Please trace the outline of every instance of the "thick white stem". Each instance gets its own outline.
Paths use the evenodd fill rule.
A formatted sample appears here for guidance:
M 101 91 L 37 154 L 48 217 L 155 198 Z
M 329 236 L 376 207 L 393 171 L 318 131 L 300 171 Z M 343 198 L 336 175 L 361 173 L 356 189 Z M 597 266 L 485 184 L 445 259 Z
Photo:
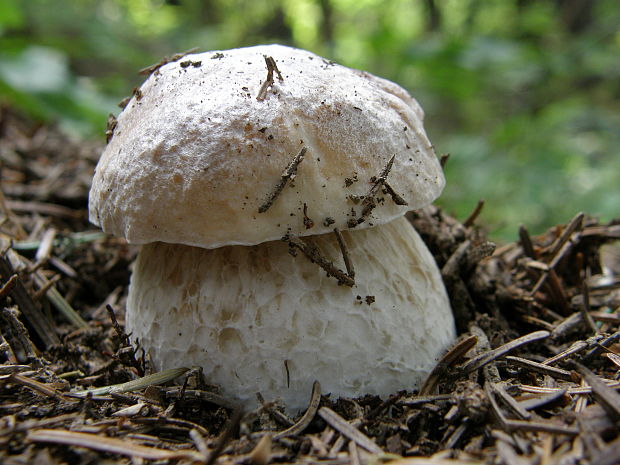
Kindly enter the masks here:
M 281 397 L 290 408 L 301 408 L 306 404 L 313 380 L 320 380 L 324 393 L 331 392 L 334 397 L 373 394 L 386 396 L 399 390 L 416 388 L 433 367 L 436 360 L 455 338 L 454 324 L 448 299 L 437 267 L 429 251 L 406 219 L 400 218 L 387 224 L 364 230 L 342 232 L 357 275 L 355 287 L 340 286 L 322 270 L 300 253 L 295 257 L 291 256 L 285 243 L 276 241 L 253 246 L 229 246 L 211 250 L 180 245 L 156 243 L 143 246 L 136 263 L 130 287 L 127 314 L 127 326 L 134 340 L 139 339 L 158 369 L 193 365 L 202 366 L 208 380 L 221 386 L 225 394 L 254 406 L 256 392 L 261 392 L 266 399 Z M 308 237 L 341 269 L 345 269 L 335 234 Z

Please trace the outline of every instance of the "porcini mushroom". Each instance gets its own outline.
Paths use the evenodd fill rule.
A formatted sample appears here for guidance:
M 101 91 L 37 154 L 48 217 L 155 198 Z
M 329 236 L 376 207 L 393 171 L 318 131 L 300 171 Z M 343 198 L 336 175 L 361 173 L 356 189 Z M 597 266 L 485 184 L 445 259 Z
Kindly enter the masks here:
M 335 64 L 309 52 L 277 45 L 271 45 L 189 55 L 155 70 L 128 103 L 97 166 L 89 199 L 90 220 L 107 232 L 126 237 L 130 243 L 143 244 L 131 277 L 126 316 L 127 331 L 145 348 L 158 370 L 183 365 L 201 365 L 208 380 L 221 386 L 224 394 L 252 404 L 258 391 L 267 399 L 280 398 L 292 409 L 304 406 L 314 379 L 334 396 L 387 395 L 398 390 L 416 388 L 455 337 L 455 330 L 449 302 L 434 259 L 403 213 L 429 204 L 443 191 L 443 172 L 423 128 L 421 107 L 405 90 L 392 82 Z M 295 252 L 306 246 L 320 255 L 321 261 Z M 327 261 L 327 273 L 313 262 Z M 344 253 L 354 268 L 344 264 Z M 335 229 L 341 230 L 342 248 Z

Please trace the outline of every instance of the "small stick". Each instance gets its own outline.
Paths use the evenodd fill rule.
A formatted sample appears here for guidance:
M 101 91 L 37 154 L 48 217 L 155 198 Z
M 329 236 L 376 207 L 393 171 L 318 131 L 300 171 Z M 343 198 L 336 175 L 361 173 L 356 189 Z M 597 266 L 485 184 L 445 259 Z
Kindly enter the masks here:
M 514 356 L 506 356 L 505 358 L 508 362 L 518 366 L 526 368 L 539 373 L 546 374 L 554 378 L 570 381 L 575 381 L 573 374 L 569 371 L 545 364 Z
M 381 454 L 383 451 L 378 445 L 367 436 L 353 426 L 335 412 L 327 407 L 321 407 L 318 413 L 327 423 L 341 434 L 357 444 L 371 453 L 376 454 Z
M 472 212 L 468 217 L 463 223 L 464 228 L 472 227 L 475 221 L 478 217 L 481 212 L 483 207 L 484 207 L 485 201 L 484 199 L 480 199 Z
M 262 85 L 256 98 L 259 102 L 266 98 L 267 89 L 272 86 L 274 82 L 273 76 L 274 70 L 276 73 L 279 81 L 283 81 L 283 77 L 277 67 L 275 60 L 270 56 L 265 55 L 264 58 L 266 63 L 268 74 L 266 79 Z
M 364 198 L 362 203 L 363 207 L 360 217 L 356 221 L 357 225 L 363 222 L 376 206 L 375 196 L 382 186 L 383 186 L 392 167 L 395 159 L 395 153 L 388 161 L 378 178 L 375 179 L 372 186 Z
M 509 342 L 495 349 L 483 353 L 472 359 L 467 363 L 461 366 L 458 371 L 464 374 L 470 373 L 503 356 L 513 350 L 523 345 L 543 339 L 549 336 L 551 332 L 541 330 L 526 335 Z
M 354 267 L 349 255 L 348 250 L 345 243 L 341 233 L 338 228 L 334 228 L 334 232 L 336 236 L 343 258 L 347 272 L 347 274 L 351 279 L 355 279 L 355 272 Z
M 303 432 L 315 417 L 319 406 L 321 395 L 321 389 L 319 381 L 315 381 L 313 384 L 311 397 L 308 408 L 304 414 L 299 420 L 298 422 L 285 430 L 278 433 L 273 436 L 274 439 L 280 439 L 289 436 L 297 435 Z
M 438 362 L 421 387 L 419 393 L 420 396 L 427 395 L 433 392 L 438 382 L 449 367 L 453 365 L 457 361 L 461 360 L 465 354 L 475 346 L 478 340 L 476 336 L 472 335 L 454 345 Z
M 149 75 L 153 73 L 163 66 L 169 63 L 177 61 L 189 54 L 195 52 L 198 48 L 193 48 L 186 51 L 162 58 L 160 62 L 149 66 L 138 71 L 140 75 Z
M 239 408 L 232 413 L 227 426 L 223 433 L 222 433 L 215 446 L 212 450 L 208 458 L 204 463 L 206 465 L 213 465 L 217 459 L 223 451 L 225 447 L 232 438 L 240 423 L 242 416 L 242 412 Z
M 573 362 L 575 368 L 586 382 L 592 389 L 592 396 L 596 399 L 611 418 L 615 421 L 620 420 L 620 394 L 606 384 L 603 379 L 596 375 L 585 366 L 575 362 Z
M 538 258 L 535 251 L 528 231 L 524 225 L 519 226 L 519 234 L 521 245 L 525 254 L 529 257 L 533 259 Z
M 593 318 L 590 313 L 589 290 L 587 283 L 587 279 L 589 274 L 589 270 L 586 270 L 586 275 L 582 282 L 582 289 L 583 305 L 580 306 L 579 309 L 583 319 L 594 334 L 598 334 L 599 332 L 598 328 Z
M 327 275 L 335 277 L 338 281 L 338 284 L 344 284 L 352 288 L 355 283 L 354 279 L 339 269 L 335 267 L 333 263 L 324 257 L 317 246 L 311 243 L 306 242 L 299 238 L 290 236 L 286 236 L 282 239 L 288 243 L 291 249 L 296 248 L 302 251 L 306 257 L 314 263 L 317 263 L 322 269 L 326 271 Z
M 18 279 L 18 275 L 17 274 L 13 274 L 4 285 L 0 289 L 0 298 L 4 298 L 7 294 L 11 292 L 15 285 Z
M 18 318 L 15 312 L 8 308 L 3 308 L 0 308 L 0 334 L 5 339 L 18 362 L 21 363 L 32 363 L 38 367 L 42 366 L 42 363 L 37 356 L 35 347 L 29 337 L 28 332 L 24 325 Z
M 113 326 L 116 333 L 119 338 L 122 347 L 130 347 L 131 345 L 129 341 L 129 337 L 123 330 L 120 326 L 117 320 L 113 307 L 109 303 L 105 307 L 110 317 Z
M 450 154 L 442 154 L 440 158 L 440 166 L 444 169 L 450 157 Z
M 302 161 L 307 150 L 304 146 L 297 155 L 292 160 L 283 172 L 279 181 L 267 200 L 259 207 L 258 212 L 263 213 L 269 209 L 280 193 L 281 193 L 289 179 L 296 174 L 298 166 Z
M 584 213 L 580 212 L 570 221 L 561 235 L 551 249 L 550 256 L 554 257 L 560 250 L 563 246 L 569 239 L 573 232 L 581 229 L 584 217 Z
M 403 206 L 408 205 L 408 202 L 405 200 L 397 193 L 395 191 L 387 181 L 384 181 L 383 185 L 386 191 L 392 198 L 392 199 L 396 205 Z

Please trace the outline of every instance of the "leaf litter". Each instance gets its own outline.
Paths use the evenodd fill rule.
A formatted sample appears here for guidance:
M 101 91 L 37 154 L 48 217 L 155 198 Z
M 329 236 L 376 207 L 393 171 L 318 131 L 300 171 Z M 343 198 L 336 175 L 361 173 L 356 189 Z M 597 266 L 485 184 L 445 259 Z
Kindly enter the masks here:
M 620 462 L 620 377 L 620 262 L 617 251 L 620 219 L 604 225 L 583 213 L 539 236 L 530 236 L 525 226 L 515 228 L 519 241 L 496 248 L 476 225 L 483 203 L 462 223 L 433 206 L 407 214 L 435 256 L 449 293 L 460 336 L 453 348 L 440 360 L 422 388 L 398 392 L 386 399 L 368 395 L 355 399 L 333 398 L 316 383 L 306 411 L 291 419 L 277 400 L 258 397 L 255 410 L 242 412 L 196 369 L 181 368 L 153 374 L 142 348 L 131 346 L 122 327 L 130 265 L 138 250 L 121 239 L 105 236 L 88 224 L 86 207 L 90 180 L 101 148 L 97 143 L 72 140 L 52 126 L 34 124 L 4 106 L 0 110 L 0 156 L 2 187 L 0 198 L 0 300 L 0 462 L 5 464 L 44 463 L 152 462 L 156 463 L 249 464 L 285 463 L 422 465 L 491 463 L 508 464 L 612 464 Z

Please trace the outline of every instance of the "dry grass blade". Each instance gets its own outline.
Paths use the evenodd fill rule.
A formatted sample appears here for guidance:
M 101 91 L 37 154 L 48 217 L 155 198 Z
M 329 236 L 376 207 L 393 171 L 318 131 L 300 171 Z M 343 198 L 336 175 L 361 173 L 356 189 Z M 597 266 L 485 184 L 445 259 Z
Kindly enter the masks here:
M 137 457 L 148 460 L 175 460 L 184 459 L 204 463 L 204 457 L 199 453 L 192 451 L 174 451 L 144 446 L 130 442 L 126 439 L 121 439 L 106 437 L 100 434 L 85 433 L 51 429 L 42 429 L 29 432 L 27 436 L 27 440 L 33 442 L 44 442 L 86 448 L 112 454 L 118 454 L 133 457 Z
M 304 431 L 314 418 L 318 410 L 321 394 L 320 382 L 316 381 L 313 384 L 311 397 L 308 408 L 302 417 L 293 425 L 289 428 L 274 435 L 274 439 L 278 439 L 299 434 Z
M 491 362 L 524 345 L 533 342 L 546 338 L 552 333 L 542 330 L 525 335 L 497 348 L 479 355 L 460 367 L 458 370 L 461 374 L 466 374 L 476 370 Z
M 319 416 L 325 420 L 329 425 L 341 434 L 357 444 L 369 452 L 376 454 L 379 454 L 383 452 L 381 448 L 373 441 L 364 434 L 350 424 L 343 418 L 335 412 L 327 407 L 321 407 L 318 412 Z
M 106 395 L 112 393 L 121 393 L 128 392 L 145 388 L 149 386 L 161 384 L 172 380 L 180 376 L 189 370 L 189 368 L 182 367 L 162 371 L 157 373 L 124 383 L 81 391 L 75 391 L 71 393 L 72 396 L 77 397 L 85 397 L 89 395 Z

